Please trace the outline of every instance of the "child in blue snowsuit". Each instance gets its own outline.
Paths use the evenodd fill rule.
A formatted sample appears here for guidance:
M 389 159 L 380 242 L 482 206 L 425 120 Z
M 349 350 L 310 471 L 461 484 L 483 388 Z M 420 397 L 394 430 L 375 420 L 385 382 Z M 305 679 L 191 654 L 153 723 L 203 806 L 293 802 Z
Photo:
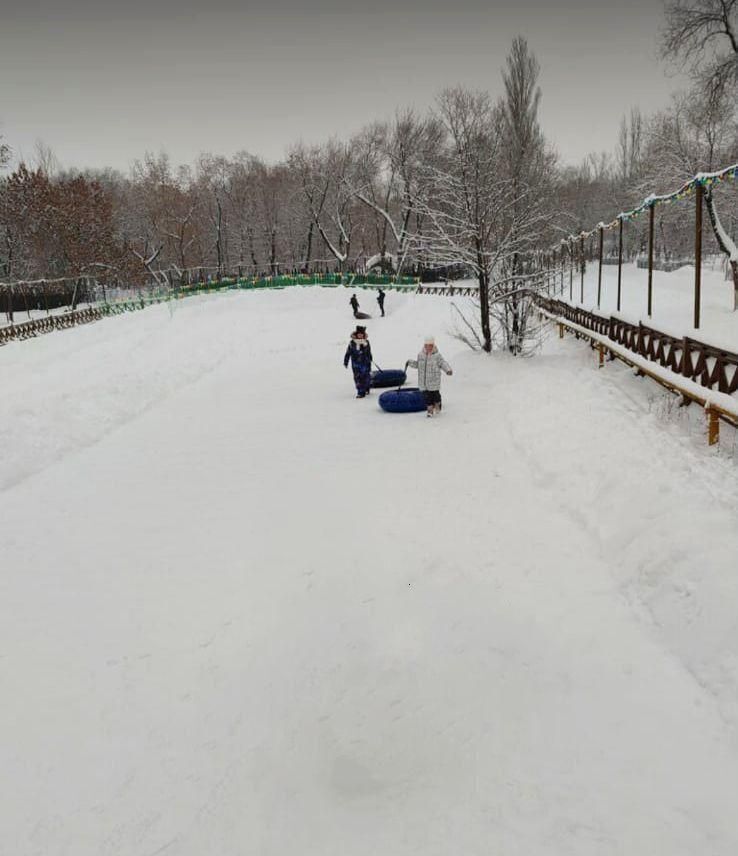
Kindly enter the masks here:
M 357 326 L 355 331 L 351 334 L 351 338 L 344 357 L 344 367 L 347 367 L 350 359 L 352 367 L 354 380 L 357 392 L 357 398 L 363 398 L 369 394 L 370 387 L 372 358 L 371 347 L 367 336 L 365 327 Z

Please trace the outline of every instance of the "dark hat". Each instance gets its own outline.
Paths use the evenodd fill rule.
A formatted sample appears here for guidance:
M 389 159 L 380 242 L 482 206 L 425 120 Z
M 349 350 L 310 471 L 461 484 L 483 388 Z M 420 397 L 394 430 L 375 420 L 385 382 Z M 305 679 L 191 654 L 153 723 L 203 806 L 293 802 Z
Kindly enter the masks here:
M 366 327 L 364 326 L 357 325 L 355 331 L 355 333 L 366 333 Z

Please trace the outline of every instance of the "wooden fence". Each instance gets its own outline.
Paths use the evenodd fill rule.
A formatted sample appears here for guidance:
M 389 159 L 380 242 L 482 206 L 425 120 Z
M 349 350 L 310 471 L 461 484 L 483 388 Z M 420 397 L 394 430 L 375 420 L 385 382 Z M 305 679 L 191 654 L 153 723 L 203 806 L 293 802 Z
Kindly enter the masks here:
M 447 296 L 467 296 L 472 297 L 478 295 L 478 286 L 462 286 L 449 283 L 441 286 L 433 285 L 418 285 L 415 293 L 422 294 L 429 294 Z
M 537 303 L 553 315 L 564 318 L 580 326 L 606 337 L 633 352 L 705 387 L 724 393 L 731 394 L 738 391 L 738 354 L 689 337 L 678 338 L 641 323 L 634 324 L 613 316 L 604 316 L 543 295 L 536 295 Z
M 92 307 L 86 309 L 49 316 L 24 322 L 0 327 L 0 346 L 12 340 L 22 340 L 32 338 L 38 335 L 60 329 L 64 329 L 97 320 L 106 314 L 102 308 Z
M 641 324 L 634 325 L 613 317 L 609 319 L 542 295 L 535 295 L 534 299 L 541 313 L 558 324 L 561 337 L 567 328 L 578 338 L 588 339 L 592 347 L 598 350 L 600 367 L 604 366 L 606 359 L 619 359 L 635 369 L 639 376 L 647 376 L 681 398 L 681 404 L 686 405 L 695 402 L 704 408 L 707 418 L 707 438 L 710 445 L 718 443 L 720 420 L 738 428 L 738 401 L 730 395 L 738 389 L 738 355 L 686 337 L 679 339 Z

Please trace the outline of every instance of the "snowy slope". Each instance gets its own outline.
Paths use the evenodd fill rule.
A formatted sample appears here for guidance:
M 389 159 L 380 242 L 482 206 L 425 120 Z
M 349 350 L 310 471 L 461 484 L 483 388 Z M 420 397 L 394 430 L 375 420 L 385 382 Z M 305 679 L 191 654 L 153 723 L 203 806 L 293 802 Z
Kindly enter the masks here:
M 1 853 L 81 856 L 177 854 L 527 854 L 734 854 L 738 843 L 734 798 L 738 758 L 736 576 L 738 492 L 733 437 L 717 455 L 707 450 L 689 413 L 671 418 L 664 395 L 614 364 L 599 372 L 588 347 L 550 338 L 541 357 L 526 361 L 471 354 L 450 337 L 450 301 L 437 297 L 388 295 L 388 317 L 368 322 L 376 361 L 384 367 L 400 367 L 431 331 L 456 372 L 444 381 L 444 413 L 438 420 L 383 414 L 373 397 L 358 402 L 341 362 L 351 324 L 344 290 L 312 288 L 194 298 L 4 348 L 0 428 L 0 681 Z

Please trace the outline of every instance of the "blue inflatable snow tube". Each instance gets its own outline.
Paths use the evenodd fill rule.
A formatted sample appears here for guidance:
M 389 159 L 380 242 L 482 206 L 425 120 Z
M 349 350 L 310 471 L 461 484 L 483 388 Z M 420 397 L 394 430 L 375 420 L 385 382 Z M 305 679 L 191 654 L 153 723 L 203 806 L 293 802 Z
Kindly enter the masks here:
M 371 387 L 375 388 L 396 387 L 402 386 L 406 381 L 407 377 L 405 371 L 401 370 L 378 370 L 371 373 Z
M 422 411 L 426 409 L 425 399 L 422 391 L 417 388 L 406 388 L 395 390 L 389 390 L 383 393 L 379 397 L 379 404 L 382 409 L 387 412 L 397 413 L 418 412 Z

